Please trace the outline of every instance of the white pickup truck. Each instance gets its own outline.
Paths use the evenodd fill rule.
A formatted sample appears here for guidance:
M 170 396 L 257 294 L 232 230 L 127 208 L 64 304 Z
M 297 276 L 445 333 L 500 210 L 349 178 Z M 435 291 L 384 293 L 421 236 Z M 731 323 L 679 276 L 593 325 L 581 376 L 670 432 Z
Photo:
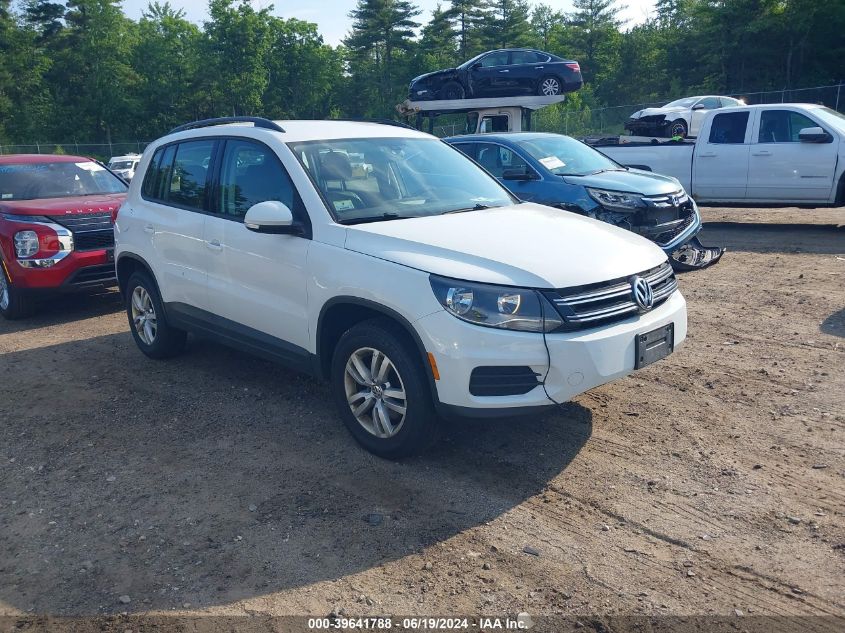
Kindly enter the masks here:
M 808 104 L 768 104 L 717 109 L 707 114 L 696 141 L 661 143 L 654 142 L 626 143 L 623 136 L 618 145 L 596 143 L 596 147 L 612 159 L 626 166 L 635 166 L 677 178 L 698 203 L 739 203 L 790 204 L 818 206 L 845 204 L 845 115 L 823 106 Z

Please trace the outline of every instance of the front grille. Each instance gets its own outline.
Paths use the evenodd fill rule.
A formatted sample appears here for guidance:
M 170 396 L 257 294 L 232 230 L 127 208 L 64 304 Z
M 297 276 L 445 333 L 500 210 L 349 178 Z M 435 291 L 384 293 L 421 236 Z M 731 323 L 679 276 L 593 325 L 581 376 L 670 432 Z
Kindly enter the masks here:
M 74 240 L 74 249 L 79 251 L 109 249 L 114 247 L 114 240 L 112 216 L 111 212 L 99 213 L 61 216 L 50 216 L 51 220 L 67 228 L 72 232 Z
M 527 366 L 485 366 L 475 368 L 471 373 L 469 389 L 470 393 L 475 396 L 500 396 L 521 395 L 527 393 L 539 385 L 537 373 Z
M 692 200 L 682 190 L 671 194 L 648 197 L 643 197 L 643 201 L 648 205 L 647 209 L 640 211 L 635 215 L 631 230 L 662 246 L 670 243 L 675 239 L 695 221 L 695 210 Z
M 641 310 L 635 301 L 631 283 L 632 276 L 619 278 L 606 282 L 580 286 L 559 290 L 548 295 L 554 304 L 564 321 L 563 329 L 570 330 L 591 327 L 623 319 L 637 313 Z M 659 266 L 638 274 L 646 280 L 652 288 L 654 296 L 654 307 L 659 306 L 679 287 L 672 268 L 668 261 Z
M 78 270 L 64 283 L 68 286 L 77 286 L 92 285 L 114 281 L 116 278 L 116 271 L 114 263 L 113 264 L 99 265 L 85 267 Z

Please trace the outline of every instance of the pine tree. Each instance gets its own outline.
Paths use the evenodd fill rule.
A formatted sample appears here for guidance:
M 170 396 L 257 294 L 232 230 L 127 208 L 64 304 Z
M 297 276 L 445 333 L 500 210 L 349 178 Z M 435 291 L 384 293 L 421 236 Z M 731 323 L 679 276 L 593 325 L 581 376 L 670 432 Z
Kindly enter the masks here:
M 488 19 L 484 30 L 486 45 L 491 48 L 503 48 L 529 46 L 533 43 L 529 21 L 530 9 L 527 0 L 488 0 Z
M 420 24 L 413 19 L 422 12 L 408 0 L 358 0 L 357 6 L 349 14 L 353 21 L 352 32 L 343 42 L 353 56 L 350 64 L 357 95 L 360 99 L 362 89 L 368 95 L 369 110 L 375 101 L 378 116 L 383 116 L 389 112 L 389 102 L 398 96 L 398 89 L 392 84 L 397 74 L 397 58 L 412 51 L 415 30 Z M 375 77 L 375 86 L 370 78 Z
M 487 17 L 483 0 L 450 0 L 451 7 L 446 13 L 453 22 L 458 42 L 458 57 L 460 61 L 465 61 L 482 51 L 482 31 Z

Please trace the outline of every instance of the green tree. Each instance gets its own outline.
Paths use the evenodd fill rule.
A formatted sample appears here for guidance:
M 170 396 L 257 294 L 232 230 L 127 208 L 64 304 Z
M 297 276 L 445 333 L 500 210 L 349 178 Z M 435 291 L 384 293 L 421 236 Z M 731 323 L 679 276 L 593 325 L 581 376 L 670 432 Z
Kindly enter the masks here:
M 342 58 L 339 52 L 324 43 L 315 24 L 295 19 L 273 18 L 270 24 L 271 44 L 267 60 L 269 83 L 264 96 L 264 106 L 267 115 L 282 118 L 323 118 L 331 115 L 340 105 L 340 79 L 343 73 Z
M 248 0 L 241 0 L 236 6 L 233 0 L 210 0 L 209 5 L 210 20 L 204 24 L 203 69 L 202 84 L 209 94 L 208 113 L 232 115 L 257 114 L 262 110 L 262 98 L 269 82 L 267 59 L 271 44 L 271 30 L 270 26 L 272 5 L 257 11 L 250 5 Z
M 452 21 L 458 42 L 458 59 L 463 62 L 483 51 L 483 31 L 487 16 L 483 0 L 450 0 L 451 7 L 446 13 L 448 19 Z
M 386 116 L 392 113 L 392 107 L 405 92 L 407 77 L 402 75 L 402 70 L 408 68 L 414 46 L 414 29 L 420 25 L 413 19 L 420 14 L 420 10 L 408 0 L 358 0 L 357 7 L 349 14 L 353 21 L 351 34 L 343 41 L 349 52 L 349 68 L 352 81 L 350 98 L 354 108 L 368 116 Z
M 203 104 L 198 95 L 198 75 L 201 34 L 198 27 L 185 19 L 183 11 L 174 9 L 168 2 L 163 3 L 153 2 L 145 10 L 138 26 L 138 41 L 133 53 L 132 62 L 138 76 L 136 103 L 139 107 L 139 115 L 135 119 L 137 136 L 141 138 L 152 138 L 187 119 L 198 118 L 202 113 Z
M 490 48 L 502 48 L 531 46 L 535 39 L 532 35 L 529 21 L 530 17 L 530 7 L 527 0 L 489 0 L 487 5 L 488 9 L 486 24 L 483 30 L 485 45 Z

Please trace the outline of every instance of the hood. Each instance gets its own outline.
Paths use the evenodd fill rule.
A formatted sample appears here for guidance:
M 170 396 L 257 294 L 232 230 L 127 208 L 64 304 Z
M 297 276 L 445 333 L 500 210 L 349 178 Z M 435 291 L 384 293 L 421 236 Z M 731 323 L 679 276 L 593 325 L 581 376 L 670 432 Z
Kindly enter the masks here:
M 682 189 L 681 185 L 675 178 L 640 170 L 630 170 L 608 171 L 586 176 L 573 176 L 569 175 L 562 177 L 567 184 L 624 192 L 636 193 L 648 196 L 673 193 Z
M 689 108 L 677 107 L 668 108 L 664 107 L 658 108 L 647 108 L 636 112 L 629 118 L 636 119 L 650 116 L 665 115 L 671 113 L 683 112 L 689 110 Z
M 110 211 L 113 216 L 126 197 L 126 193 L 97 195 L 13 201 L 0 201 L 0 213 L 7 213 L 21 215 L 68 215 Z
M 436 76 L 443 75 L 450 75 L 454 73 L 456 69 L 452 68 L 450 69 L 440 70 L 428 73 L 423 74 L 411 80 L 411 86 L 417 83 Z
M 600 282 L 640 272 L 658 265 L 666 260 L 666 255 L 653 243 L 630 232 L 593 219 L 545 206 L 526 203 L 519 205 L 462 213 L 370 223 L 347 227 L 345 248 L 438 275 L 470 281 L 534 288 L 559 288 Z

